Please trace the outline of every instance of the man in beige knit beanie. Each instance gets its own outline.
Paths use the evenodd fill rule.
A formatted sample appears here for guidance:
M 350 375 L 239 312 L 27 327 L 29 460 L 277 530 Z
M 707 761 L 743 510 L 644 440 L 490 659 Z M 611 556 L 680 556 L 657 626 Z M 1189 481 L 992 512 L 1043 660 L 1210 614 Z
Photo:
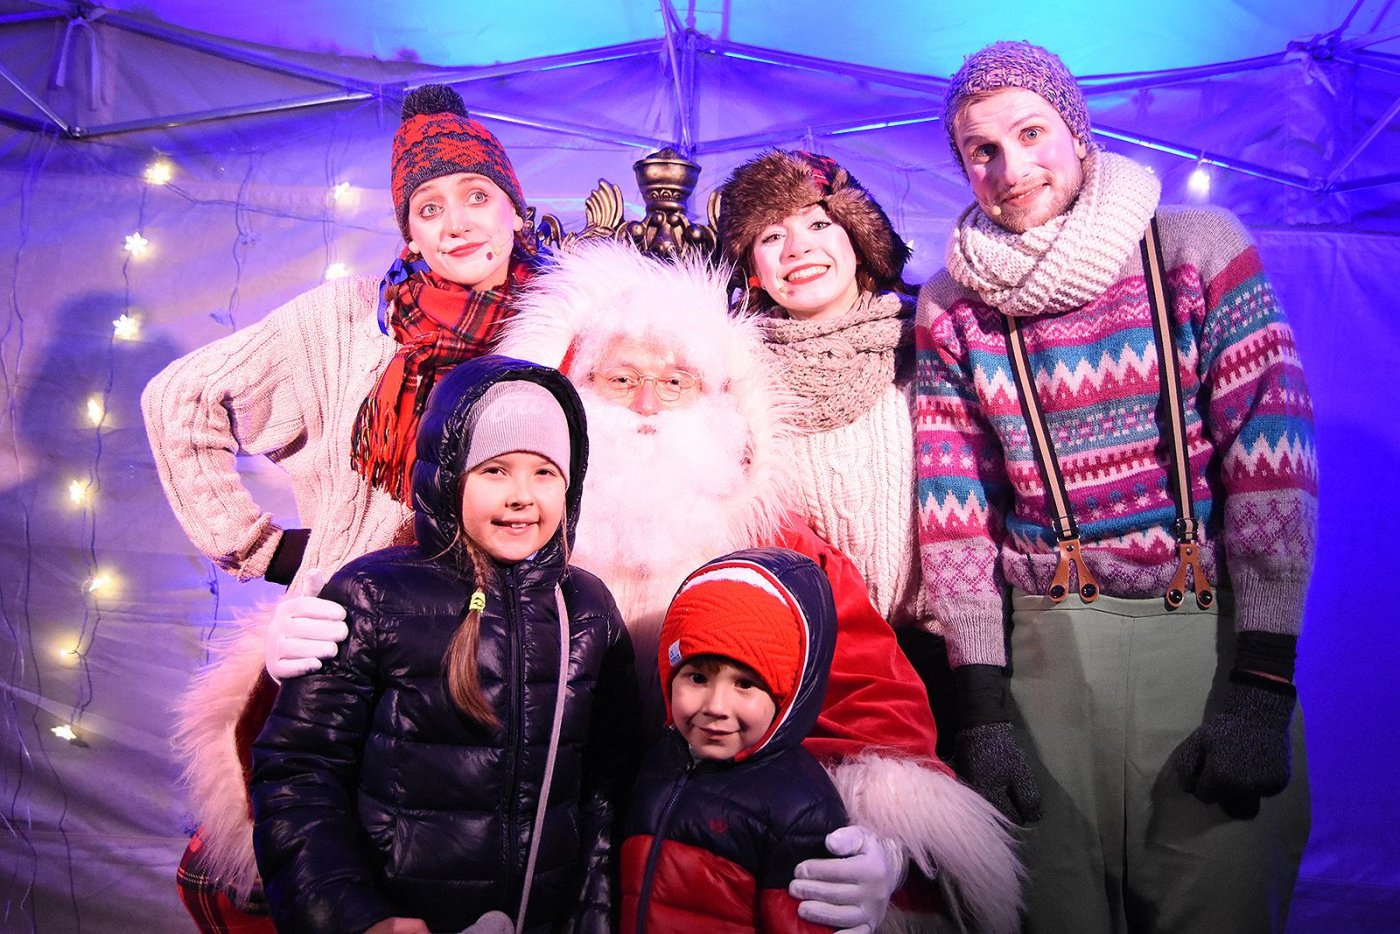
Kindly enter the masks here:
M 951 231 L 944 269 L 921 288 L 916 326 L 920 549 L 930 600 L 945 629 L 960 702 L 955 761 L 959 774 L 1025 829 L 1023 854 L 1030 872 L 1030 931 L 1281 931 L 1308 830 L 1307 783 L 1291 676 L 1316 537 L 1316 467 L 1310 405 L 1293 340 L 1249 236 L 1228 211 L 1160 205 L 1160 183 L 1144 166 L 1095 147 L 1083 92 L 1057 56 L 1027 42 L 1000 42 L 972 54 L 950 81 L 943 124 L 974 198 Z

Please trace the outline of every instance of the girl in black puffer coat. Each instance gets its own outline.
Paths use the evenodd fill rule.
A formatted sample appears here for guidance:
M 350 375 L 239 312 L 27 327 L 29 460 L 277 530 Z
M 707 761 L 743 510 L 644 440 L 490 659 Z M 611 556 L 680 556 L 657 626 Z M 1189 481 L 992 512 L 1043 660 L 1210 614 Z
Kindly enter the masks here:
M 609 592 L 596 577 L 566 565 L 571 528 L 578 515 L 587 448 L 583 411 L 572 386 L 556 371 L 500 357 L 483 357 L 458 365 L 434 390 L 422 420 L 412 481 L 417 545 L 383 549 L 345 565 L 320 594 L 347 607 L 350 636 L 323 670 L 285 683 L 254 750 L 253 802 L 257 861 L 279 929 L 346 932 L 386 929 L 397 919 L 421 919 L 433 931 L 457 931 L 493 910 L 524 921 L 524 930 L 607 930 L 612 892 L 612 826 L 637 759 L 637 702 L 630 641 Z

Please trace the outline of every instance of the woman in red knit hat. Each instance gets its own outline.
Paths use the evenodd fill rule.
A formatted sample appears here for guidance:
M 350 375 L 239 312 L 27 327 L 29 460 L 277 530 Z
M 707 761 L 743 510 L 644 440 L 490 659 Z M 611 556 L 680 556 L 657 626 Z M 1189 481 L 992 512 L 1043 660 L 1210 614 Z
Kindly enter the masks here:
M 174 361 L 147 386 L 142 402 L 157 469 L 173 509 L 195 547 L 241 581 L 260 577 L 314 594 L 313 571 L 329 573 L 368 551 L 413 540 L 408 490 L 417 424 L 430 390 L 447 368 L 487 351 L 509 313 L 507 301 L 535 269 L 535 253 L 521 187 L 502 145 L 489 130 L 468 117 L 460 96 L 448 87 L 434 85 L 416 89 L 405 100 L 391 158 L 393 209 L 406 246 L 381 281 L 353 276 L 322 284 L 269 314 L 265 319 Z M 177 872 L 182 898 L 201 931 L 270 931 L 254 862 L 245 773 L 249 748 L 276 690 L 264 673 L 264 645 L 344 638 L 344 609 L 314 596 L 293 596 L 244 623 L 182 698 L 178 739 L 195 814 L 203 820 Z M 289 473 L 303 529 L 280 529 L 239 478 L 234 452 L 263 454 Z M 312 660 L 270 672 L 282 678 L 320 667 Z

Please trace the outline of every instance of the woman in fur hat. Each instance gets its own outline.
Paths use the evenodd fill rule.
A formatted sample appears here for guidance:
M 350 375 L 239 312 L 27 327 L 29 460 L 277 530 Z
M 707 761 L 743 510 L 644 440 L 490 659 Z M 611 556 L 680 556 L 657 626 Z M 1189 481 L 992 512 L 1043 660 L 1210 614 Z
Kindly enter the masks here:
M 448 367 L 486 352 L 498 335 L 511 293 L 531 276 L 536 265 L 521 188 L 503 147 L 488 129 L 468 117 L 461 98 L 448 87 L 429 85 L 408 94 L 393 145 L 391 171 L 395 217 L 406 245 L 382 281 L 353 276 L 320 285 L 244 329 L 174 361 L 148 385 L 141 399 L 157 470 L 177 517 L 197 549 L 241 581 L 261 577 L 314 593 L 313 570 L 329 574 L 368 551 L 413 541 L 408 485 L 417 427 L 429 391 Z M 308 645 L 328 644 L 345 637 L 344 608 L 312 596 L 294 596 L 246 621 L 181 699 L 177 742 L 184 756 L 193 812 L 205 822 L 193 838 L 177 874 L 182 899 L 201 931 L 273 931 L 259 894 L 245 774 L 249 746 L 265 718 L 276 688 L 264 674 L 264 643 L 298 646 L 296 664 L 269 669 L 276 678 L 320 668 Z M 239 479 L 234 453 L 263 453 L 290 474 L 299 516 L 308 529 L 280 529 Z
M 913 448 L 913 304 L 901 275 L 910 252 L 880 206 L 850 173 L 829 158 L 807 152 L 772 150 L 738 167 L 723 186 L 720 231 L 725 255 L 745 278 L 744 305 L 767 313 L 760 323 L 761 336 L 788 389 L 802 399 L 791 419 L 798 432 L 793 463 L 807 515 L 818 533 L 850 557 L 866 581 L 874 607 L 895 627 L 926 626 L 932 621 L 921 594 L 916 523 Z

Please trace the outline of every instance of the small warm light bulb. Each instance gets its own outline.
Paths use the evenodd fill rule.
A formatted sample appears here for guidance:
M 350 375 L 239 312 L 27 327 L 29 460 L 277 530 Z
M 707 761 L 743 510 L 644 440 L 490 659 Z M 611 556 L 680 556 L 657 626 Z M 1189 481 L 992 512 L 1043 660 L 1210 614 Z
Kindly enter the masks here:
M 74 662 L 81 657 L 81 651 L 76 647 L 67 647 L 59 649 L 58 653 L 60 658 L 68 662 Z
M 150 250 L 150 241 L 139 232 L 125 236 L 124 249 L 134 258 L 145 256 Z
M 100 426 L 105 416 L 105 409 L 101 397 L 97 396 L 91 396 L 86 403 L 86 412 L 88 420 L 95 426 Z
M 61 724 L 50 729 L 55 736 L 66 741 L 71 742 L 77 739 L 77 735 L 70 724 Z
M 114 335 L 118 340 L 133 340 L 139 335 L 139 320 L 134 316 L 123 314 L 113 321 Z
M 155 185 L 164 185 L 170 182 L 173 176 L 173 167 L 167 160 L 158 159 L 147 166 L 144 172 L 144 179 L 149 183 Z
M 326 269 L 324 275 L 324 280 L 329 281 L 345 277 L 349 275 L 350 271 L 347 265 L 343 262 L 336 261 L 330 264 Z
M 1211 187 L 1211 176 L 1204 164 L 1199 162 L 1189 177 L 1187 185 L 1188 190 L 1191 195 L 1198 198 L 1205 198 L 1209 196 Z
M 112 578 L 109 574 L 103 573 L 98 573 L 88 580 L 85 590 L 89 593 L 94 593 L 109 586 L 112 582 Z
M 68 491 L 71 501 L 75 504 L 82 504 L 87 500 L 89 495 L 90 485 L 88 481 L 79 479 L 73 479 L 68 486 Z
M 331 187 L 327 193 L 328 204 L 341 211 L 353 211 L 359 208 L 361 197 L 361 190 L 354 187 L 349 182 L 343 181 Z

